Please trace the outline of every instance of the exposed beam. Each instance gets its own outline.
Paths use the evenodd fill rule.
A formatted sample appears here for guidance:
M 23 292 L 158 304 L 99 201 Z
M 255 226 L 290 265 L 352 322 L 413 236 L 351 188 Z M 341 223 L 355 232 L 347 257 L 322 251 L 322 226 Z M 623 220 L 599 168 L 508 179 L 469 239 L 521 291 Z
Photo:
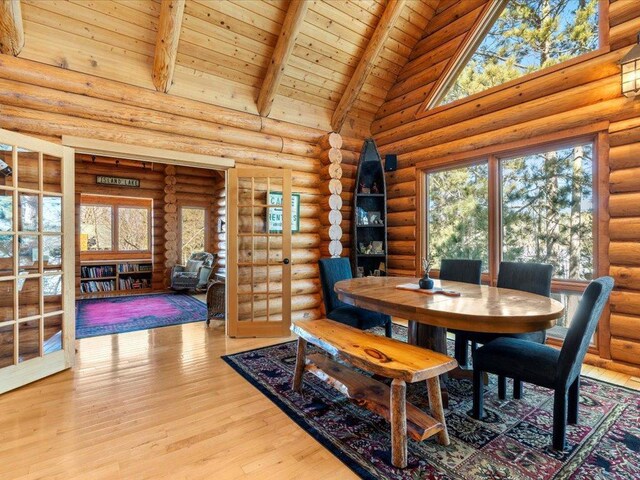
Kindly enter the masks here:
M 340 100 L 332 117 L 331 125 L 334 131 L 339 132 L 343 126 L 344 122 L 374 66 L 383 48 L 385 43 L 399 18 L 402 11 L 408 0 L 389 0 L 389 2 L 353 74 L 349 83 Z
M 304 21 L 304 18 L 310 2 L 306 0 L 292 0 L 290 4 L 275 48 L 269 65 L 258 97 L 257 104 L 260 115 L 265 117 L 269 115 L 276 93 L 281 81 L 286 66 L 295 44 L 296 40 Z
M 153 83 L 157 90 L 161 92 L 167 92 L 171 86 L 174 72 L 185 5 L 185 0 L 162 0 L 160 11 L 156 41 L 153 69 Z
M 0 0 L 0 53 L 17 56 L 23 48 L 25 42 L 20 0 Z

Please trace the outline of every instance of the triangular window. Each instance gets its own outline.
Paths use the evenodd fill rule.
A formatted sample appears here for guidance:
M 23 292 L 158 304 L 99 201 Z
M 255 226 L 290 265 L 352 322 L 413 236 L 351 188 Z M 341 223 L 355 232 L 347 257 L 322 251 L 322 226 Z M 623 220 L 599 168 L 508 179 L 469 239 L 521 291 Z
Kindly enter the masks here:
M 426 109 L 453 102 L 530 73 L 555 65 L 598 48 L 599 40 L 598 24 L 599 0 L 492 0 L 485 10 L 483 16 L 469 32 L 467 38 L 451 60 L 449 68 L 425 104 Z

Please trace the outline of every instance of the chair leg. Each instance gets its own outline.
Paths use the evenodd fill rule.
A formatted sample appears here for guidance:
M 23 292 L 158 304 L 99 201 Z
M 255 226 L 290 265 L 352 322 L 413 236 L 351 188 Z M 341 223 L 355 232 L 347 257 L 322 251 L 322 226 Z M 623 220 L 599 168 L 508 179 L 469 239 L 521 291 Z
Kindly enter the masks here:
M 502 375 L 498 375 L 498 396 L 500 400 L 504 400 L 506 397 L 506 377 Z
M 484 391 L 483 372 L 474 368 L 473 373 L 473 404 L 472 417 L 476 419 L 481 420 L 484 416 Z
M 556 390 L 554 394 L 553 432 L 553 448 L 557 450 L 564 450 L 566 443 L 566 432 L 567 410 L 567 392 L 563 390 Z
M 468 364 L 468 340 L 462 335 L 456 332 L 455 345 L 455 357 L 460 367 L 466 367 Z
M 293 382 L 292 386 L 292 390 L 299 393 L 302 389 L 302 385 L 303 375 L 305 371 L 306 363 L 306 347 L 307 341 L 299 337 L 297 343 L 296 363 L 295 366 Z
M 385 326 L 385 333 L 386 337 L 391 338 L 392 338 L 392 331 L 393 323 L 391 319 L 390 319 Z
M 521 399 L 522 397 L 522 391 L 523 387 L 522 382 L 520 379 L 514 378 L 513 381 L 513 398 L 516 399 Z
M 569 388 L 568 395 L 568 405 L 567 424 L 578 424 L 579 397 L 580 381 L 580 376 L 578 376 Z
M 426 380 L 431 413 L 433 417 L 442 424 L 443 430 L 438 433 L 438 440 L 441 445 L 448 446 L 450 443 L 443 407 L 439 376 L 434 377 Z
M 392 380 L 390 395 L 390 404 L 391 410 L 390 414 L 391 432 L 392 454 L 392 465 L 398 468 L 405 468 L 407 465 L 407 432 L 406 409 L 406 382 L 397 378 Z

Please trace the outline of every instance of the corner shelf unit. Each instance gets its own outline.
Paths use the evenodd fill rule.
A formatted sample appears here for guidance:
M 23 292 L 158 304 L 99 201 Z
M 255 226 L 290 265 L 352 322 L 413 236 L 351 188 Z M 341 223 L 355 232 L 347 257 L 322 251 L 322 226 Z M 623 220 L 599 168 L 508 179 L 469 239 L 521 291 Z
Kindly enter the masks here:
M 380 270 L 380 276 L 386 275 L 387 267 L 387 205 L 386 186 L 382 161 L 373 139 L 367 139 L 364 144 L 361 153 L 356 176 L 354 200 L 352 215 L 352 232 L 351 261 L 354 278 L 357 275 L 358 267 L 363 267 L 365 276 L 372 276 L 375 270 Z M 376 253 L 362 253 L 360 246 L 368 247 L 375 242 L 381 242 L 382 250 Z M 372 223 L 368 217 L 373 212 L 379 212 L 379 223 Z M 362 192 L 362 187 L 373 189 L 375 184 L 376 192 Z M 367 218 L 367 223 L 362 222 L 365 214 Z
M 88 296 L 94 296 L 150 292 L 152 288 L 153 263 L 149 260 L 117 260 L 113 261 L 81 261 L 79 294 L 81 297 Z

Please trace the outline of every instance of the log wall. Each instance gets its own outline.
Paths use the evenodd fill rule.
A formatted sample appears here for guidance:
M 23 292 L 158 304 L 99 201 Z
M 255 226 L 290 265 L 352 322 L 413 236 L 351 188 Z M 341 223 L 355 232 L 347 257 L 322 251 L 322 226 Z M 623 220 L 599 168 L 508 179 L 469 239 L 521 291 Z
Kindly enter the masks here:
M 635 2 L 615 1 L 609 7 L 609 40 L 601 51 L 570 62 L 545 74 L 537 74 L 499 86 L 465 100 L 434 109 L 418 119 L 416 113 L 461 40 L 472 24 L 484 2 L 479 0 L 443 2 L 399 77 L 372 125 L 372 132 L 382 155 L 398 153 L 398 170 L 387 175 L 389 235 L 389 271 L 394 274 L 416 275 L 416 164 L 460 153 L 495 148 L 502 144 L 603 122 L 609 125 L 610 150 L 605 144 L 601 155 L 610 156 L 611 168 L 610 186 L 611 246 L 607 249 L 608 238 L 601 238 L 601 262 L 608 254 L 611 259 L 611 274 L 616 277 L 617 286 L 611 302 L 612 315 L 601 323 L 600 357 L 590 358 L 597 363 L 637 374 L 640 370 L 640 213 L 640 121 L 640 101 L 623 97 L 620 92 L 620 67 L 616 64 L 636 41 L 635 35 L 640 28 L 640 10 L 631 5 Z M 599 218 L 608 218 L 605 194 L 600 200 L 603 209 Z
M 54 141 L 64 135 L 70 135 L 231 158 L 240 166 L 260 166 L 293 169 L 292 191 L 301 193 L 301 233 L 293 235 L 294 249 L 292 274 L 294 281 L 318 279 L 317 260 L 319 256 L 320 152 L 319 142 L 325 132 L 311 128 L 274 120 L 160 93 L 146 89 L 13 57 L 0 56 L 0 128 L 41 136 Z M 318 287 L 308 285 L 304 288 L 294 288 L 292 301 L 294 318 L 319 316 L 320 296 Z

